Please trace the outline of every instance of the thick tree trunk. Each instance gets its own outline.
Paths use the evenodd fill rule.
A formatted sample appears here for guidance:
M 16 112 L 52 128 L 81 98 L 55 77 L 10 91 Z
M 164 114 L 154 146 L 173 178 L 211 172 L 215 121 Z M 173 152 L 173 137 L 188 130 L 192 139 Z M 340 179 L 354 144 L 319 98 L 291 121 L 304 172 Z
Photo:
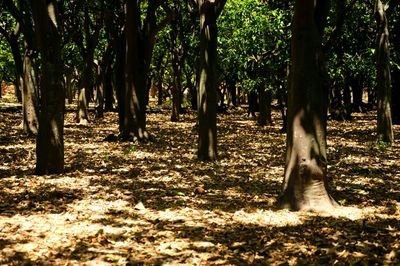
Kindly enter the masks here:
M 392 73 L 393 80 L 392 97 L 392 112 L 393 124 L 399 125 L 400 123 L 400 70 L 398 69 L 394 69 Z
M 35 71 L 33 65 L 32 55 L 30 51 L 26 51 L 23 62 L 23 73 L 22 90 L 22 94 L 23 124 L 23 128 L 24 132 L 30 135 L 36 135 L 38 131 L 38 123 L 39 125 L 38 116 L 38 100 L 36 76 Z
M 200 67 L 199 71 L 200 77 L 198 89 L 198 111 L 199 133 L 198 156 L 200 160 L 217 160 L 217 130 L 216 126 L 217 88 L 217 28 L 216 21 L 226 1 L 222 1 L 198 0 L 200 19 Z
M 391 107 L 392 113 L 392 120 L 393 124 L 400 125 L 400 69 L 396 67 L 392 69 L 392 109 Z M 393 40 L 392 42 L 394 50 L 400 52 L 400 16 L 398 16 L 398 18 L 395 23 L 393 30 L 393 35 L 392 33 Z
M 41 101 L 41 107 L 39 123 L 39 130 L 37 138 L 36 151 L 37 158 L 36 169 L 36 174 L 51 174 L 64 172 L 64 154 L 63 133 L 64 111 L 64 93 L 62 72 L 63 66 L 61 59 L 61 44 L 56 22 L 56 7 L 55 3 L 44 0 L 31 0 L 32 10 L 35 23 L 35 30 L 41 56 L 41 77 L 40 81 Z
M 146 97 L 145 93 L 146 89 L 146 84 L 147 68 L 142 60 L 143 54 L 147 52 L 140 48 L 149 49 L 148 47 L 143 47 L 139 44 L 142 42 L 139 29 L 140 25 L 140 19 L 139 2 L 137 1 L 127 1 L 126 6 L 126 46 L 125 69 L 126 91 L 126 99 L 124 127 L 123 137 L 128 138 L 132 134 L 139 140 L 145 140 L 149 138 L 146 128 Z
M 383 3 L 379 0 L 376 0 L 375 5 L 375 14 L 377 25 L 376 53 L 377 59 L 377 98 L 378 102 L 377 117 L 377 128 L 378 140 L 388 143 L 392 143 L 394 139 L 391 114 L 391 87 L 390 64 L 389 38 L 388 23 Z
M 328 192 L 326 145 L 326 119 L 328 100 L 328 87 L 326 83 L 326 73 L 321 48 L 322 32 L 328 6 L 323 5 L 327 2 L 308 0 L 296 0 L 292 30 L 292 66 L 290 76 L 288 99 L 288 121 L 287 144 L 285 174 L 283 184 L 283 191 L 278 201 L 278 205 L 283 208 L 289 208 L 293 210 L 328 210 L 336 204 Z

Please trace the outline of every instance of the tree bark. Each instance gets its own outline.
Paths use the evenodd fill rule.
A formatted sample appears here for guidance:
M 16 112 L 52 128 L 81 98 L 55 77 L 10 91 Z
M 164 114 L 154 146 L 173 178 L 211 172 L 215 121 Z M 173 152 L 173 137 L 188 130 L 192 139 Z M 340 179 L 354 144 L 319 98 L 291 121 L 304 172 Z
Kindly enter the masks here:
M 271 109 L 272 95 L 272 91 L 270 90 L 265 90 L 264 86 L 261 86 L 259 90 L 259 108 L 260 110 L 258 120 L 258 124 L 261 126 L 272 125 Z
M 61 40 L 57 26 L 57 17 L 56 4 L 50 1 L 48 4 L 46 0 L 31 0 L 32 12 L 35 24 L 35 31 L 41 56 L 41 77 L 40 81 L 41 103 L 41 107 L 39 121 L 39 129 L 37 138 L 36 149 L 37 162 L 36 163 L 36 173 L 41 175 L 46 174 L 54 174 L 63 172 L 64 168 L 64 145 L 63 140 L 64 106 L 65 102 L 62 72 L 63 66 L 61 59 Z
M 213 1 L 209 0 L 198 0 L 198 2 L 200 16 L 200 79 L 198 89 L 198 111 L 199 133 L 198 156 L 200 160 L 217 160 L 217 131 L 216 127 L 217 87 L 217 24 L 216 26 L 217 19 L 222 9 L 226 2 L 226 0 Z
M 392 112 L 393 124 L 400 125 L 400 69 L 394 69 L 392 73 L 393 80 L 392 95 L 392 100 L 393 98 L 392 105 Z
M 144 140 L 148 138 L 148 134 L 146 130 L 146 107 L 145 103 L 146 77 L 141 74 L 147 74 L 144 69 L 143 61 L 141 61 L 142 53 L 147 52 L 139 48 L 143 48 L 140 45 L 140 19 L 139 1 L 135 1 L 127 1 L 126 6 L 126 46 L 125 69 L 126 91 L 126 99 L 124 129 L 123 136 L 126 138 L 133 134 L 138 140 Z
M 177 35 L 178 27 L 178 23 L 176 18 L 172 23 L 171 40 L 172 61 L 173 75 L 172 99 L 172 108 L 171 121 L 174 122 L 180 121 L 179 120 L 180 111 L 181 105 L 182 77 L 181 49 L 178 43 L 178 33 Z
M 101 22 L 102 18 L 98 17 L 94 18 L 98 21 L 93 25 L 94 28 L 92 33 L 90 27 L 91 23 L 90 20 L 89 11 L 85 10 L 84 26 L 84 30 L 86 41 L 86 47 L 83 47 L 83 44 L 79 43 L 79 44 L 84 62 L 84 66 L 81 86 L 79 91 L 77 111 L 77 123 L 83 124 L 87 124 L 89 121 L 89 105 L 90 97 L 93 92 L 93 88 L 94 84 L 93 79 L 94 55 L 95 49 L 97 45 L 99 37 L 101 26 Z
M 375 16 L 377 24 L 376 52 L 377 80 L 377 99 L 378 103 L 377 116 L 377 127 L 378 141 L 382 141 L 391 144 L 394 139 L 392 124 L 391 109 L 391 84 L 390 61 L 389 38 L 388 22 L 385 11 L 385 8 L 381 0 L 376 0 L 375 5 Z
M 140 141 L 145 141 L 150 138 L 146 130 L 146 106 L 148 97 L 148 89 L 147 85 L 150 84 L 149 75 L 150 65 L 153 53 L 155 41 L 155 37 L 158 31 L 167 25 L 172 18 L 172 14 L 166 9 L 167 14 L 166 18 L 159 22 L 157 20 L 156 11 L 159 6 L 165 4 L 161 1 L 149 1 L 147 7 L 146 16 L 143 22 L 141 16 L 140 1 L 136 0 L 126 2 L 126 51 L 125 66 L 126 98 L 127 100 L 125 108 L 124 128 L 123 137 L 128 138 L 133 135 Z
M 293 20 L 291 52 L 292 56 L 292 66 L 290 76 L 288 96 L 288 122 L 287 141 L 286 162 L 282 193 L 278 201 L 278 207 L 287 208 L 294 210 L 329 210 L 336 204 L 328 192 L 326 144 L 326 134 L 328 95 L 328 87 L 326 83 L 327 76 L 322 53 L 321 45 L 324 23 L 329 6 L 323 0 L 296 0 L 295 11 Z
M 396 67 L 392 69 L 392 104 L 392 120 L 393 124 L 400 125 L 400 69 Z M 393 37 L 392 43 L 394 50 L 400 52 L 400 16 L 398 12 L 396 23 L 395 21 L 395 24 L 393 30 L 392 39 Z
M 32 51 L 27 50 L 24 56 L 23 65 L 23 76 L 21 85 L 22 89 L 22 99 L 23 121 L 23 131 L 27 134 L 32 135 L 36 135 L 38 132 L 38 127 L 39 123 L 38 118 L 38 94 L 36 89 L 37 87 L 36 74 L 33 65 L 33 58 Z

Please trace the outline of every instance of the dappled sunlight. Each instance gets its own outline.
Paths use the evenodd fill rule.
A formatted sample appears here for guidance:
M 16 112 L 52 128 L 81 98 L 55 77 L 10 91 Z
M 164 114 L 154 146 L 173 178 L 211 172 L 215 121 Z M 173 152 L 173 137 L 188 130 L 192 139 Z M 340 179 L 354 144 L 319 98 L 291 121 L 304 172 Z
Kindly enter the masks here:
M 0 125 L 0 140 L 7 140 L 2 142 L 0 206 L 0 262 L 7 264 L 20 264 L 27 263 L 121 265 L 128 263 L 173 265 L 232 264 L 236 265 L 296 263 L 331 264 L 337 261 L 371 263 L 384 261 L 388 264 L 398 262 L 400 202 L 398 142 L 391 147 L 382 147 L 375 143 L 371 134 L 363 134 L 374 130 L 373 116 L 365 115 L 350 123 L 329 122 L 328 149 L 328 174 L 332 179 L 332 193 L 341 205 L 328 213 L 292 212 L 276 209 L 275 202 L 280 192 L 284 169 L 285 135 L 279 132 L 281 127 L 278 114 L 274 112 L 275 125 L 261 128 L 240 111 L 231 111 L 229 115 L 218 116 L 220 160 L 213 162 L 201 162 L 196 159 L 197 146 L 196 119 L 193 113 L 183 114 L 181 123 L 169 123 L 169 113 L 148 114 L 148 130 L 155 140 L 145 143 L 104 141 L 109 134 L 118 134 L 116 114 L 106 113 L 105 118 L 84 127 L 73 124 L 74 113 L 66 113 L 65 146 L 66 173 L 58 175 L 38 176 L 32 175 L 35 163 L 34 139 L 21 137 L 21 129 L 6 131 L 13 121 L 20 119 L 18 113 L 6 113 Z

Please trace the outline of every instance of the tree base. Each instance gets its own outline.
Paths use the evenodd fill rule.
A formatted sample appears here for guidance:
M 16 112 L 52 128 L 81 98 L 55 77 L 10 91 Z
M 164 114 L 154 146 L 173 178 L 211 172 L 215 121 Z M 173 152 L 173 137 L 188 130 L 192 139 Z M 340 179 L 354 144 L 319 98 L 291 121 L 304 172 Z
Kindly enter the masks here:
M 288 209 L 294 211 L 314 211 L 318 212 L 322 211 L 324 212 L 332 210 L 339 206 L 335 200 L 328 194 L 324 195 L 306 195 L 302 198 L 296 198 L 295 194 L 286 192 L 279 197 L 276 204 L 279 209 Z

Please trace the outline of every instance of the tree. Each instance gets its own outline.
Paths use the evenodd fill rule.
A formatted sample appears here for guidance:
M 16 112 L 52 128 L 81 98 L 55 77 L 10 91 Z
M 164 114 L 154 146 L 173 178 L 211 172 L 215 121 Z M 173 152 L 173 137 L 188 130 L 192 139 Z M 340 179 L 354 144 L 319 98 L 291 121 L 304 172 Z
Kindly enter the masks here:
M 100 31 L 103 24 L 103 13 L 98 10 L 96 1 L 78 1 L 76 4 L 76 8 L 80 15 L 74 15 L 71 21 L 71 26 L 75 27 L 82 24 L 82 28 L 77 33 L 73 35 L 73 40 L 79 49 L 83 62 L 82 78 L 80 85 L 77 108 L 77 115 L 76 119 L 78 123 L 85 124 L 89 123 L 89 118 L 88 111 L 90 98 L 93 93 L 94 79 L 93 70 L 94 72 L 94 61 L 95 49 L 99 42 Z M 75 30 L 74 28 L 69 30 Z
M 38 126 L 38 84 L 35 63 L 37 55 L 37 48 L 34 38 L 34 31 L 32 23 L 32 16 L 26 1 L 17 1 L 5 0 L 3 4 L 6 10 L 11 14 L 15 21 L 15 27 L 10 26 L 7 34 L 7 30 L 3 28 L 0 32 L 4 35 L 8 35 L 7 39 L 10 45 L 16 67 L 16 83 L 17 95 L 21 93 L 22 99 L 23 120 L 22 123 L 24 132 L 30 135 L 34 135 L 37 134 Z M 25 37 L 23 38 L 25 51 L 22 57 L 18 40 L 18 38 L 21 31 Z M 5 20 L 7 20 L 7 16 L 5 16 Z M 4 24 L 9 24 L 9 22 Z
M 327 175 L 326 137 L 328 93 L 327 78 L 321 46 L 325 23 L 329 6 L 328 1 L 320 0 L 296 0 L 292 31 L 291 56 L 292 63 L 289 80 L 288 103 L 288 119 L 287 140 L 286 163 L 282 194 L 278 201 L 278 205 L 283 208 L 289 208 L 295 210 L 328 210 L 336 204 L 328 192 Z
M 59 31 L 59 26 L 56 3 L 52 1 L 42 0 L 31 0 L 31 5 L 34 22 L 35 35 L 37 40 L 41 58 L 41 68 L 40 91 L 41 95 L 40 102 L 39 127 L 36 146 L 36 157 L 37 155 L 36 170 L 36 174 L 52 174 L 64 172 L 64 149 L 63 136 L 64 114 L 64 94 L 62 70 L 61 51 L 61 39 Z
M 227 0 L 197 0 L 199 10 L 200 18 L 200 78 L 198 90 L 198 111 L 199 133 L 198 156 L 199 160 L 215 160 L 217 157 L 217 140 L 216 117 L 217 97 L 216 96 L 217 85 L 217 20 Z
M 375 5 L 375 14 L 377 25 L 376 50 L 377 84 L 377 98 L 378 102 L 377 117 L 377 127 L 378 141 L 382 141 L 391 144 L 394 138 L 392 126 L 391 107 L 391 82 L 390 61 L 389 38 L 388 22 L 385 10 L 385 6 L 381 0 L 376 0 Z
M 129 139 L 129 135 L 133 135 L 139 140 L 147 140 L 149 136 L 146 130 L 146 99 L 148 76 L 155 43 L 156 34 L 172 20 L 173 16 L 171 11 L 168 7 L 168 3 L 161 1 L 150 1 L 143 3 L 137 0 L 126 2 L 126 48 L 125 67 L 126 97 L 127 101 L 125 107 L 125 113 L 122 136 Z M 158 21 L 157 10 L 161 6 L 166 14 L 162 20 Z M 142 3 L 146 7 L 146 12 L 145 16 L 142 13 Z M 142 22 L 142 14 L 144 19 Z

